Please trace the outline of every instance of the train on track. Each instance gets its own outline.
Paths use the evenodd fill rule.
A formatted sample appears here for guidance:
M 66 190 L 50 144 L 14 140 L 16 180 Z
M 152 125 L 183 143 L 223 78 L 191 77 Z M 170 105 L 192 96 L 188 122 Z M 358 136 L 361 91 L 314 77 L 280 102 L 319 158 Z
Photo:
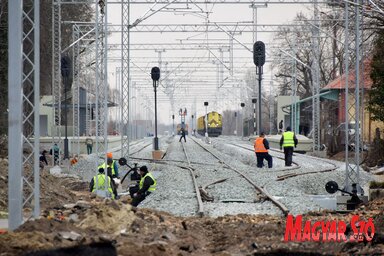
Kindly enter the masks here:
M 184 123 L 182 124 L 178 123 L 180 124 L 177 124 L 177 135 L 181 135 L 181 128 L 183 127 L 185 131 L 185 135 L 188 135 L 188 131 L 189 127 L 188 124 L 184 124 Z
M 222 134 L 222 115 L 217 112 L 213 111 L 207 114 L 207 120 L 208 136 L 212 137 L 216 137 Z M 202 116 L 197 119 L 197 130 L 198 134 L 205 136 L 205 116 Z

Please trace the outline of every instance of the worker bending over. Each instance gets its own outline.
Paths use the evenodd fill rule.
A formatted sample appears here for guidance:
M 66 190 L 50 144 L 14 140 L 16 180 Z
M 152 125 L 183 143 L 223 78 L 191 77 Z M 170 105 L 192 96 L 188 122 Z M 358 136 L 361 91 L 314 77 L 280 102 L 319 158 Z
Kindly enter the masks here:
M 99 168 L 98 170 L 98 174 L 92 178 L 89 188 L 90 188 L 90 192 L 95 192 L 97 188 L 97 190 L 105 190 L 105 173 L 104 168 Z M 107 195 L 111 197 L 113 200 L 115 197 L 112 187 L 111 179 L 108 175 L 107 177 L 108 181 Z
M 262 168 L 264 159 L 266 159 L 268 162 L 268 168 L 272 168 L 272 161 L 273 163 L 272 157 L 268 152 L 269 147 L 269 143 L 267 139 L 266 140 L 265 135 L 262 131 L 257 139 L 256 137 L 256 139 L 254 145 L 254 149 L 256 154 L 257 160 L 257 166 L 258 168 Z

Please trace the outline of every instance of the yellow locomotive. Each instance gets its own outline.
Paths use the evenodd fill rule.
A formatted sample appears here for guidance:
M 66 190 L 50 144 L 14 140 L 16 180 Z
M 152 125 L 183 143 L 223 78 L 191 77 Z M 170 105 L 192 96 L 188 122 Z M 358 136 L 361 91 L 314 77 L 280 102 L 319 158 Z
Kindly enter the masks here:
M 207 114 L 208 132 L 208 136 L 212 137 L 216 137 L 222 134 L 222 115 L 217 112 L 213 111 Z M 201 135 L 205 136 L 205 116 L 202 116 L 197 119 L 197 132 Z
M 188 135 L 188 131 L 189 127 L 188 124 L 184 124 L 184 123 L 182 124 L 178 123 L 180 124 L 177 124 L 177 135 L 181 135 L 181 128 L 183 127 L 185 131 L 185 135 Z

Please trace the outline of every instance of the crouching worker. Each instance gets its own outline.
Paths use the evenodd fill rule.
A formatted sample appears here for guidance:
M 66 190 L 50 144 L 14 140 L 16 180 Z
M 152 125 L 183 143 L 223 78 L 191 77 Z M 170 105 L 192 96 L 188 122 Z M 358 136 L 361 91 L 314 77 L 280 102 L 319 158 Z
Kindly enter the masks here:
M 104 168 L 99 168 L 98 171 L 99 173 L 95 176 L 92 179 L 90 183 L 90 192 L 95 192 L 95 190 L 97 195 L 99 190 L 100 191 L 104 191 L 105 189 L 105 177 L 106 179 Z M 111 198 L 114 199 L 114 195 L 111 182 L 111 178 L 108 176 L 107 175 L 108 183 L 108 188 L 106 192 L 106 196 Z M 96 189 L 98 189 L 98 191 L 97 191 Z
M 120 184 L 120 180 L 114 175 L 112 174 L 113 172 L 111 167 L 108 167 L 107 170 L 107 174 L 111 181 L 111 185 L 114 196 L 115 199 L 119 199 L 120 197 L 117 192 L 118 185 Z
M 130 190 L 131 195 L 133 199 L 131 204 L 136 207 L 139 203 L 145 199 L 149 194 L 150 194 L 157 189 L 156 188 L 157 183 L 155 179 L 151 173 L 148 170 L 146 166 L 142 166 L 139 170 L 141 177 L 139 184 L 139 185 L 135 190 L 134 188 Z
M 264 132 L 261 132 L 258 138 L 256 138 L 254 145 L 254 147 L 257 159 L 257 166 L 258 168 L 262 168 L 264 159 L 266 159 L 268 162 L 268 168 L 272 168 L 273 160 L 272 161 L 272 156 L 268 153 L 269 147 L 269 143 L 265 136 Z

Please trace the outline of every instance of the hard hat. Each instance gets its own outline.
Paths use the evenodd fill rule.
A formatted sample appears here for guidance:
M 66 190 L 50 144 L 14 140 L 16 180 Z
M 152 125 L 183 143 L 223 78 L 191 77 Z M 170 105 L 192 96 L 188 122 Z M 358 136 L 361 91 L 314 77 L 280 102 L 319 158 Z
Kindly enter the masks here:
M 112 158 L 113 156 L 111 152 L 107 153 L 107 158 Z

